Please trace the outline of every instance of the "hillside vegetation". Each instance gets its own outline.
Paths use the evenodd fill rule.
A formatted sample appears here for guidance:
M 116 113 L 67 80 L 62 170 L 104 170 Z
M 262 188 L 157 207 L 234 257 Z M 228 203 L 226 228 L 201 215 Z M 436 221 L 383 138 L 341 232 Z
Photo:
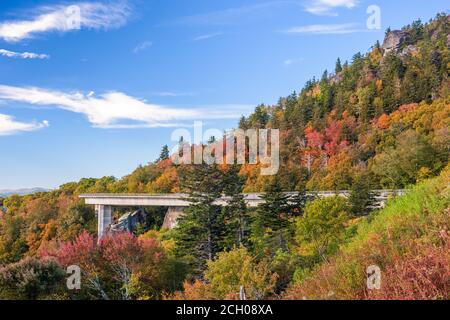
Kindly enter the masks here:
M 335 70 L 323 73 L 321 79 L 312 79 L 298 92 L 282 98 L 274 105 L 258 105 L 252 114 L 239 120 L 239 128 L 280 128 L 280 172 L 275 176 L 261 176 L 258 165 L 216 165 L 176 166 L 171 161 L 167 146 L 163 147 L 160 157 L 120 179 L 114 177 L 88 178 L 65 184 L 55 190 L 23 196 L 13 195 L 0 201 L 0 299 L 236 299 L 242 285 L 248 297 L 255 299 L 370 299 L 385 298 L 449 299 L 449 226 L 450 84 L 450 15 L 440 14 L 426 24 L 417 21 L 399 31 L 387 30 L 385 43 L 376 43 L 366 54 L 356 53 L 350 63 L 337 60 Z M 183 191 L 188 194 L 192 203 L 174 230 L 161 230 L 164 209 L 149 209 L 148 219 L 131 234 L 108 236 L 97 245 L 95 210 L 77 197 L 82 193 L 167 193 Z M 404 197 L 393 200 L 383 211 L 369 213 L 367 209 L 372 200 L 371 190 L 381 188 L 408 188 L 418 185 Z M 65 287 L 65 268 L 74 264 L 82 267 L 84 283 L 81 291 L 68 291 Z M 368 291 L 365 283 L 367 266 L 377 265 L 382 270 L 382 290 Z M 345 190 L 351 190 L 351 198 L 308 199 L 305 190 Z M 246 207 L 241 192 L 265 191 L 264 204 L 254 209 Z M 224 193 L 231 199 L 227 207 L 218 207 L 214 201 Z M 283 191 L 299 191 L 298 196 L 288 200 Z
M 358 231 L 354 238 L 342 248 L 340 253 L 289 288 L 283 297 L 293 299 L 450 299 L 450 172 L 449 168 L 443 172 L 441 176 L 420 184 L 409 191 L 407 195 L 390 202 L 386 208 L 374 214 L 368 219 L 358 225 Z M 372 265 L 378 265 L 383 271 L 381 281 L 381 290 L 368 290 L 366 284 L 366 268 Z

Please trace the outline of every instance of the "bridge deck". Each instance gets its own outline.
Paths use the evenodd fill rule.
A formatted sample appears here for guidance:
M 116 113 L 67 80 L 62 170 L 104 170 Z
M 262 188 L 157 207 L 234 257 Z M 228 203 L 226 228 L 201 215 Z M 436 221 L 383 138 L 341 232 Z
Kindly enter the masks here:
M 189 207 L 188 194 L 175 193 L 173 194 L 83 194 L 78 197 L 85 199 L 85 204 L 98 205 L 121 206 L 156 206 L 179 207 Z M 307 195 L 318 197 L 340 196 L 349 197 L 350 191 L 345 190 L 343 191 L 329 191 L 307 192 Z M 249 193 L 244 194 L 247 204 L 251 207 L 257 206 L 263 201 L 262 197 L 265 193 Z M 375 199 L 386 200 L 389 196 L 394 195 L 403 194 L 405 190 L 374 190 Z M 215 202 L 218 205 L 226 205 L 229 199 L 228 197 L 223 197 Z M 296 194 L 295 192 L 287 192 L 284 194 L 292 196 Z

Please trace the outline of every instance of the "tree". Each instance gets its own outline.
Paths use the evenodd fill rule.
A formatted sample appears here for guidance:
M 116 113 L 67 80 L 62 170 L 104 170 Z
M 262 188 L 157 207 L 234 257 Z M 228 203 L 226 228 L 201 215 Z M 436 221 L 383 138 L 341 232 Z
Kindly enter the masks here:
M 26 222 L 23 217 L 14 215 L 8 213 L 6 214 L 1 216 L 0 225 L 0 265 L 19 261 L 24 255 L 28 250 L 27 243 L 25 237 L 22 233 L 26 226 Z M 12 209 L 8 205 L 8 212 Z M 9 198 L 5 202 L 11 199 Z
M 318 199 L 310 203 L 306 206 L 304 215 L 296 219 L 295 230 L 296 240 L 300 247 L 300 252 L 307 256 L 316 256 L 326 261 L 328 255 L 335 252 L 343 238 L 349 216 L 350 209 L 346 200 L 341 197 L 330 197 L 328 198 Z
M 267 124 L 270 118 L 270 116 L 268 112 L 268 107 L 262 104 L 260 105 L 259 105 L 255 108 L 255 112 L 249 117 L 249 122 L 252 128 L 264 128 Z
M 433 166 L 434 156 L 435 152 L 433 148 L 424 137 L 419 135 L 416 131 L 409 129 L 396 137 L 394 146 L 388 146 L 381 152 L 374 157 L 371 163 L 371 169 L 380 179 L 382 187 L 392 188 L 403 187 L 415 183 L 422 168 L 427 168 L 431 170 Z
M 239 247 L 227 252 L 219 253 L 217 257 L 214 261 L 208 261 L 208 267 L 205 273 L 205 278 L 210 283 L 212 291 L 216 299 L 237 298 L 239 294 L 242 285 L 246 293 L 247 299 L 254 300 L 260 300 L 266 298 L 273 293 L 277 277 L 277 275 L 270 272 L 268 261 L 256 262 L 255 260 L 244 247 Z
M 223 240 L 224 220 L 221 207 L 214 202 L 221 197 L 224 188 L 223 172 L 219 169 L 217 165 L 199 164 L 193 166 L 185 167 L 180 174 L 181 183 L 184 189 L 189 192 L 188 200 L 191 205 L 184 211 L 184 215 L 179 218 L 177 227 L 174 231 L 174 235 L 177 245 L 177 250 L 178 256 L 184 258 L 191 267 L 194 275 L 200 276 L 206 265 L 206 260 L 212 260 L 220 249 L 220 245 Z
M 75 239 L 78 235 L 85 231 L 92 233 L 96 232 L 96 224 L 95 213 L 92 207 L 80 202 L 70 205 L 68 208 L 67 214 L 65 214 L 60 218 L 61 222 L 58 229 L 58 237 L 63 240 L 71 240 Z
M 224 247 L 230 249 L 235 245 L 239 246 L 243 245 L 247 242 L 249 223 L 249 217 L 244 195 L 243 196 L 244 178 L 239 175 L 240 168 L 236 165 L 231 165 L 226 171 L 224 177 L 224 193 L 229 199 L 227 205 L 223 209 L 225 216 L 225 224 L 226 228 L 225 232 Z
M 350 195 L 348 200 L 350 205 L 352 214 L 357 216 L 360 215 L 364 215 L 368 213 L 374 204 L 374 195 L 372 191 L 372 187 L 371 180 L 368 174 L 364 174 L 357 177 L 354 182 L 352 186 Z
M 158 162 L 164 161 L 165 160 L 169 158 L 170 156 L 170 154 L 169 149 L 167 145 L 164 145 L 162 149 L 159 157 L 157 161 Z
M 297 217 L 303 215 L 305 207 L 307 203 L 307 202 L 312 199 L 307 195 L 306 191 L 299 191 L 289 198 L 289 209 L 290 213 L 293 217 Z
M 79 266 L 82 272 L 83 285 L 80 291 L 75 293 L 75 298 L 84 299 L 88 298 L 108 300 L 113 299 L 121 299 L 126 300 L 139 297 L 156 298 L 161 297 L 162 293 L 174 289 L 170 279 L 164 279 L 167 262 L 165 251 L 157 240 L 153 238 L 140 239 L 128 233 L 123 233 L 102 238 L 98 245 L 95 238 L 84 231 L 73 241 L 63 242 L 56 248 L 49 248 L 40 253 L 41 258 L 54 257 L 64 267 L 75 265 Z
M 18 262 L 10 264 L 0 268 L 0 299 L 16 299 L 20 300 L 24 299 L 31 300 L 50 298 L 54 299 L 63 297 L 63 290 L 65 283 L 65 272 L 55 260 L 49 259 L 38 260 L 29 256 Z
M 338 58 L 336 62 L 335 71 L 336 74 L 339 74 L 342 70 L 342 66 L 340 58 Z
M 252 224 L 252 238 L 254 246 L 260 249 L 258 250 L 269 251 L 273 254 L 276 250 L 286 248 L 290 232 L 289 228 L 291 215 L 288 201 L 289 197 L 283 193 L 277 179 L 273 179 L 275 180 L 268 186 L 265 194 L 261 197 L 263 201 L 258 207 L 254 216 L 254 220 Z

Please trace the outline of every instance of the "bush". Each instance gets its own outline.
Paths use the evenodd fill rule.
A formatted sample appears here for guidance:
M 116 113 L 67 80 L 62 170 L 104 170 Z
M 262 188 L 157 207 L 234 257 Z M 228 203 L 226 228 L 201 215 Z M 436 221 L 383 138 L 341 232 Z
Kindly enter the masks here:
M 268 263 L 264 261 L 260 262 L 256 262 L 249 253 L 245 247 L 239 247 L 227 252 L 218 253 L 216 260 L 207 262 L 208 269 L 205 272 L 205 279 L 210 283 L 212 292 L 214 293 L 215 298 L 220 299 L 229 298 L 233 296 L 238 296 L 242 285 L 245 290 L 247 299 L 256 300 L 264 299 L 273 293 L 277 277 L 277 275 L 271 272 Z
M 450 233 L 446 232 L 442 232 L 442 246 L 437 246 L 429 243 L 420 245 L 412 252 L 402 257 L 395 258 L 392 265 L 387 266 L 383 274 L 381 285 L 381 290 L 374 290 L 369 292 L 368 298 L 380 300 L 432 300 L 441 299 L 446 300 L 450 299 Z
M 341 197 L 330 197 L 328 198 L 318 199 L 307 204 L 304 215 L 296 219 L 296 240 L 300 247 L 300 254 L 308 256 L 317 256 L 326 261 L 327 256 L 334 253 L 345 236 L 346 224 L 350 217 L 349 213 L 350 209 L 346 200 Z
M 17 263 L 13 263 L 0 268 L 0 299 L 36 300 L 37 299 L 55 298 L 57 294 L 61 294 L 65 284 L 65 272 L 55 260 L 50 259 L 38 260 L 34 258 L 27 257 Z

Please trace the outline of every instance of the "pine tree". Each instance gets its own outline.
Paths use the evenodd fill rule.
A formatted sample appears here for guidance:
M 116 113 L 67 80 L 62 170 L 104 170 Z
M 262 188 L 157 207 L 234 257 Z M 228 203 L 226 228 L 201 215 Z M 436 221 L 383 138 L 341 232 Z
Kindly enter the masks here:
M 225 185 L 224 194 L 229 197 L 228 204 L 223 210 L 225 217 L 224 249 L 231 249 L 234 245 L 239 247 L 246 244 L 248 239 L 249 217 L 244 195 L 243 194 L 243 190 L 245 181 L 243 177 L 239 176 L 240 167 L 237 165 L 231 165 L 225 173 L 224 181 Z
M 371 180 L 367 174 L 357 177 L 352 186 L 350 195 L 348 200 L 349 200 L 351 210 L 354 215 L 359 216 L 369 213 L 370 209 L 375 205 L 375 201 L 371 186 Z
M 337 74 L 341 72 L 342 70 L 342 66 L 340 58 L 338 58 L 336 62 L 335 73 Z
M 303 215 L 305 206 L 309 200 L 312 200 L 312 198 L 308 196 L 306 192 L 302 190 L 303 191 L 297 192 L 292 196 L 289 199 L 289 211 L 291 216 L 297 217 Z
M 169 158 L 170 154 L 169 149 L 167 145 L 164 145 L 162 149 L 159 157 L 157 161 L 158 162 L 164 161 L 165 160 Z
M 224 229 L 224 221 L 221 207 L 214 202 L 222 196 L 224 183 L 223 172 L 215 165 L 200 164 L 198 165 L 187 167 L 180 171 L 180 177 L 183 188 L 189 192 L 188 200 L 191 204 L 185 211 L 183 216 L 179 220 L 174 237 L 177 243 L 177 252 L 178 256 L 183 257 L 191 267 L 193 274 L 198 276 L 204 271 L 207 260 L 212 260 L 220 250 L 220 246 Z
M 289 196 L 283 193 L 277 178 L 267 187 L 266 193 L 262 197 L 263 203 L 258 206 L 252 226 L 252 239 L 257 250 L 269 251 L 274 253 L 279 249 L 286 249 L 289 232 L 290 218 Z

